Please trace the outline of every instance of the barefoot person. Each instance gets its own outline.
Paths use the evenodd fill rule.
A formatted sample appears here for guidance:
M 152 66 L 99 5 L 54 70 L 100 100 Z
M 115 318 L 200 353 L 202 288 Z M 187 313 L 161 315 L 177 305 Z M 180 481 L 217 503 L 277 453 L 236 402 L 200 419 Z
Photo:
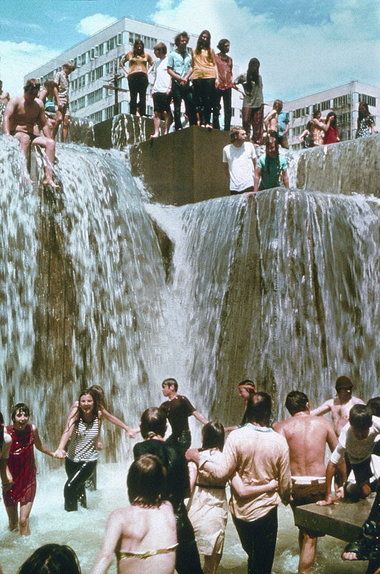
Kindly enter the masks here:
M 207 424 L 208 420 L 200 413 L 199 413 L 186 397 L 178 394 L 178 384 L 175 378 L 167 378 L 162 383 L 162 390 L 163 394 L 168 400 L 161 404 L 160 408 L 164 413 L 170 423 L 172 430 L 171 436 L 167 439 L 167 443 L 173 446 L 180 446 L 184 451 L 191 446 L 191 436 L 188 421 L 189 416 L 193 416 L 203 424 Z
M 315 502 L 323 498 L 325 491 L 325 449 L 327 444 L 332 453 L 335 449 L 337 442 L 333 427 L 327 420 L 311 415 L 307 396 L 301 391 L 291 391 L 287 396 L 285 404 L 292 418 L 274 424 L 274 429 L 285 437 L 289 447 L 290 463 L 292 478 L 292 498 L 291 505 L 293 509 L 298 506 Z M 298 570 L 299 574 L 307 574 L 314 564 L 319 532 L 299 528 L 299 547 L 300 553 Z
M 223 157 L 222 159 L 225 173 L 229 180 L 229 189 L 231 195 L 239 195 L 254 191 L 254 183 L 256 164 L 256 152 L 253 144 L 247 141 L 247 135 L 244 129 L 240 128 L 232 128 L 230 132 L 230 139 L 231 143 L 227 145 L 223 148 Z
M 153 455 L 146 454 L 134 461 L 129 470 L 127 480 L 128 495 L 131 506 L 113 511 L 109 517 L 102 547 L 91 574 L 103 574 L 107 572 L 115 553 L 117 560 L 119 574 L 174 574 L 177 541 L 175 517 L 171 503 L 162 499 L 165 488 L 165 473 L 164 468 L 159 458 Z
M 69 62 L 62 65 L 62 70 L 57 73 L 54 78 L 54 82 L 57 86 L 58 98 L 58 110 L 56 116 L 56 123 L 54 129 L 54 137 L 56 137 L 59 126 L 62 123 L 62 142 L 66 142 L 68 137 L 70 121 L 69 104 L 69 75 L 74 71 L 76 66 Z
M 29 79 L 24 86 L 24 96 L 13 98 L 9 101 L 4 114 L 3 125 L 4 134 L 11 135 L 15 137 L 20 143 L 21 149 L 25 156 L 27 156 L 30 144 L 37 145 L 45 149 L 47 160 L 45 164 L 45 176 L 43 183 L 55 188 L 57 187 L 52 178 L 52 168 L 55 157 L 55 141 L 49 137 L 49 128 L 42 101 L 37 98 L 40 86 L 35 79 Z M 40 135 L 36 130 L 37 125 L 44 135 Z
M 36 469 L 34 455 L 34 446 L 43 453 L 53 457 L 53 453 L 43 445 L 40 439 L 38 431 L 34 424 L 30 424 L 30 412 L 28 406 L 23 403 L 17 403 L 13 409 L 11 415 L 13 424 L 7 427 L 7 433 L 11 436 L 12 440 L 10 448 L 8 462 L 9 470 L 13 479 L 13 483 L 10 489 L 3 493 L 4 502 L 9 520 L 9 529 L 12 531 L 19 530 L 21 535 L 30 535 L 29 520 L 36 492 Z

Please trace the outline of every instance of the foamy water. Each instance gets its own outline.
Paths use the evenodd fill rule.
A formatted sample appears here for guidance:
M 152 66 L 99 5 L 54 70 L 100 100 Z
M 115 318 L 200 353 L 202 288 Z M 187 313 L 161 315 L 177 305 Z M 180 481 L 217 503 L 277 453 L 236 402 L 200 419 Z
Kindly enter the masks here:
M 38 490 L 31 517 L 31 537 L 21 537 L 17 534 L 7 532 L 7 520 L 4 505 L 0 511 L 0 526 L 2 533 L 0 549 L 0 562 L 5 574 L 15 574 L 22 563 L 38 546 L 48 543 L 68 544 L 77 552 L 82 568 L 83 574 L 89 574 L 97 553 L 100 547 L 108 514 L 116 508 L 128 504 L 125 486 L 126 475 L 130 462 L 109 464 L 100 463 L 98 467 L 98 491 L 88 493 L 88 509 L 70 513 L 65 512 L 63 506 L 63 487 L 66 477 L 63 467 L 38 476 Z M 296 574 L 298 561 L 297 530 L 293 524 L 293 516 L 290 508 L 281 506 L 279 512 L 279 533 L 273 574 Z M 367 563 L 344 563 L 339 557 L 345 543 L 327 536 L 320 540 L 317 563 L 313 574 L 364 574 Z M 219 570 L 220 574 L 246 574 L 246 560 L 231 518 L 229 516 L 224 554 Z M 112 574 L 116 574 L 116 562 L 114 561 L 108 572 Z

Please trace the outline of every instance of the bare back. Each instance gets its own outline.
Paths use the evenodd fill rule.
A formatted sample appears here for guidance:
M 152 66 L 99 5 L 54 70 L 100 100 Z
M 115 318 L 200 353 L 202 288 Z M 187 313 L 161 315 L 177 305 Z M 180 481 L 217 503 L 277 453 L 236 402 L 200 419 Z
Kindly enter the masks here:
M 19 132 L 30 134 L 34 134 L 34 128 L 37 124 L 41 128 L 43 124 L 42 116 L 44 115 L 42 102 L 37 99 L 30 101 L 26 101 L 24 97 L 18 97 L 10 100 L 5 112 L 9 120 L 10 133 L 12 134 Z
M 274 428 L 286 438 L 289 447 L 290 457 L 290 466 L 292 476 L 324 476 L 325 472 L 325 449 L 327 443 L 331 451 L 333 451 L 337 442 L 333 427 L 327 420 L 305 413 L 298 413 L 289 419 L 277 423 Z
M 163 574 L 173 574 L 175 566 L 176 546 L 177 542 L 175 517 L 172 506 L 169 502 L 164 502 L 158 507 L 144 507 L 136 505 L 116 510 L 110 515 L 105 536 L 103 547 L 98 564 L 102 563 L 102 556 L 115 552 L 118 562 L 118 574 L 150 574 L 156 572 Z M 104 572 L 104 569 L 95 567 L 92 572 Z

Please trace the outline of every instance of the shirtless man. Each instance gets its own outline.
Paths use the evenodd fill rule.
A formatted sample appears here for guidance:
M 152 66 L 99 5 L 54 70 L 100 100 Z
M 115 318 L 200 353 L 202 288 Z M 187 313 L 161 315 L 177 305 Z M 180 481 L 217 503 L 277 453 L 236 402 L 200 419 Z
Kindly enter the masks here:
M 69 75 L 75 70 L 76 66 L 69 62 L 62 65 L 62 70 L 57 73 L 54 78 L 54 81 L 57 87 L 58 105 L 58 111 L 56 115 L 56 124 L 54 130 L 54 137 L 56 137 L 59 126 L 62 123 L 62 142 L 66 142 L 68 137 L 70 120 L 69 105 Z
M 337 441 L 332 425 L 327 420 L 314 416 L 310 413 L 308 398 L 303 392 L 291 391 L 287 396 L 285 404 L 292 417 L 274 424 L 274 429 L 285 437 L 289 447 L 290 463 L 292 478 L 292 498 L 291 505 L 293 509 L 297 506 L 318 501 L 324 497 L 325 491 L 325 448 L 327 443 L 332 453 L 336 447 Z M 298 570 L 299 574 L 305 574 L 310 571 L 314 563 L 317 546 L 318 532 L 299 528 L 299 544 L 300 554 Z
M 337 396 L 324 402 L 321 406 L 311 411 L 311 414 L 319 416 L 331 412 L 332 422 L 336 436 L 339 437 L 341 430 L 347 423 L 349 419 L 349 412 L 353 405 L 358 404 L 364 404 L 364 402 L 359 398 L 352 395 L 353 382 L 346 376 L 338 376 L 335 387 L 337 394 Z
M 52 175 L 52 168 L 55 157 L 55 141 L 48 137 L 49 131 L 46 117 L 42 101 L 36 98 L 40 88 L 40 84 L 34 79 L 29 79 L 24 87 L 24 96 L 13 98 L 9 101 L 4 114 L 3 127 L 4 134 L 14 136 L 20 143 L 21 149 L 26 158 L 31 144 L 38 145 L 45 149 L 47 160 L 45 167 L 45 176 L 43 183 L 54 188 L 59 187 L 53 182 Z M 38 135 L 35 130 L 36 126 L 42 131 L 44 135 Z

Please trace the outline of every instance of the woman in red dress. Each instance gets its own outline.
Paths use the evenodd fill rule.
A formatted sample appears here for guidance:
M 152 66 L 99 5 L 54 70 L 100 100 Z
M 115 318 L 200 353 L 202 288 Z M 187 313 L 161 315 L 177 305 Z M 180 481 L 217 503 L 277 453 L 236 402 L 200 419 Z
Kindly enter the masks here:
M 13 423 L 7 427 L 7 431 L 12 439 L 8 461 L 9 470 L 13 478 L 13 486 L 8 491 L 4 493 L 4 501 L 9 520 L 9 528 L 12 532 L 19 529 L 21 535 L 30 535 L 29 518 L 36 492 L 36 469 L 34 457 L 34 446 L 43 453 L 53 456 L 53 453 L 42 444 L 36 427 L 29 423 L 30 415 L 29 408 L 23 403 L 18 403 L 14 408 L 11 415 Z

